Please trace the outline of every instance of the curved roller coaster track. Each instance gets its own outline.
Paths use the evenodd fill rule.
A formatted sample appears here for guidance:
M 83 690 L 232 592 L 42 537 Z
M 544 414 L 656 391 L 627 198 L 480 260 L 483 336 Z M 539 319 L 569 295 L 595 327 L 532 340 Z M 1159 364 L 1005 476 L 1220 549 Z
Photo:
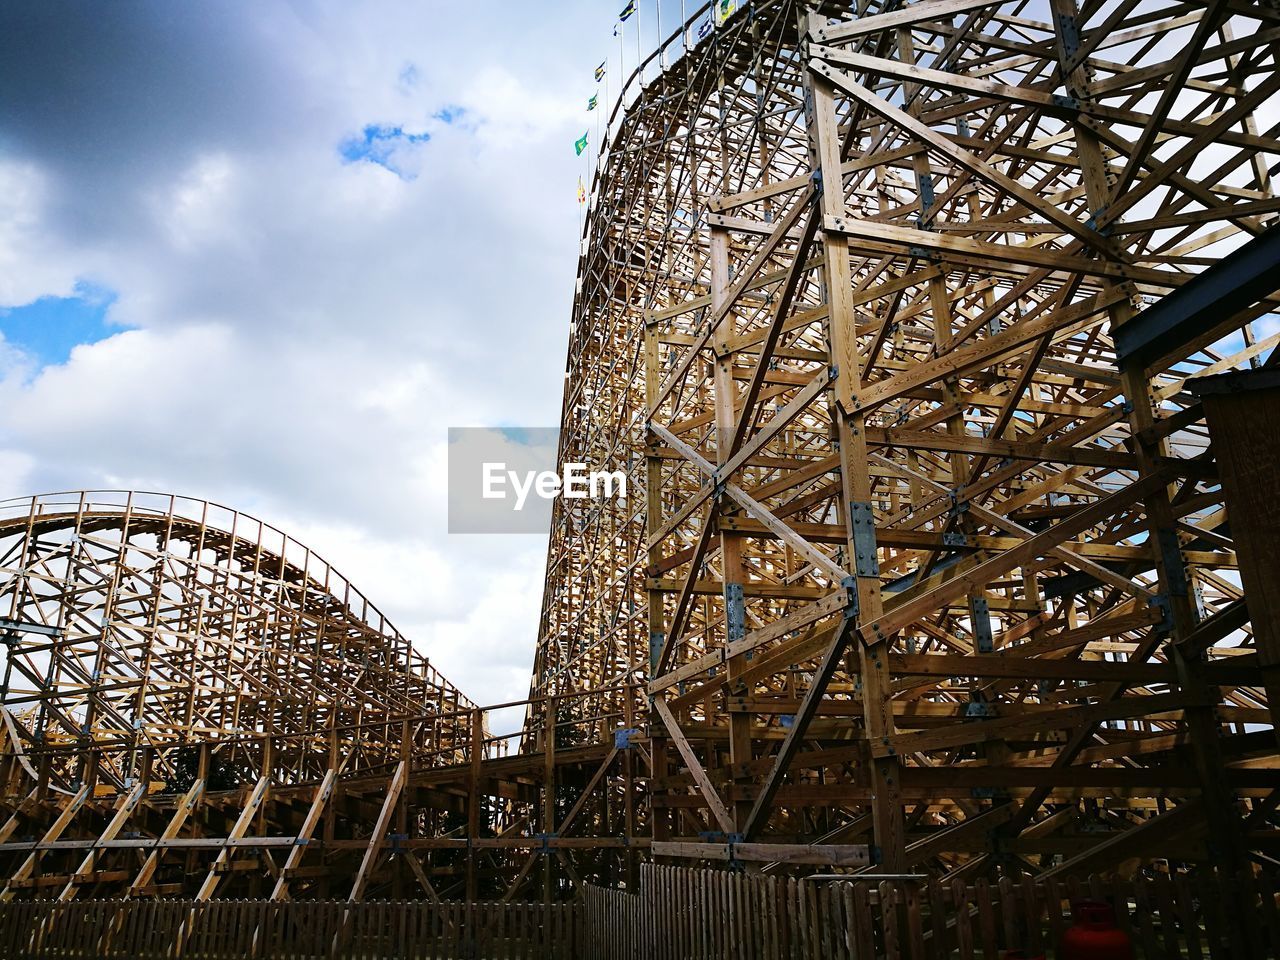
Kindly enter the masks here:
M 688 24 L 638 69 L 615 111 L 590 193 L 568 352 L 560 458 L 629 472 L 626 501 L 557 500 L 531 686 L 517 751 L 354 589 L 304 547 L 257 521 L 195 501 L 139 495 L 41 497 L 0 505 L 0 599 L 6 600 L 4 897 L 97 895 L 562 897 L 584 882 L 633 884 L 642 859 L 706 860 L 772 871 L 875 871 L 969 877 L 1003 866 L 1051 877 L 1159 859 L 1234 868 L 1272 855 L 1280 777 L 1270 683 L 1280 652 L 1273 616 L 1275 510 L 1256 492 L 1274 477 L 1237 450 L 1277 453 L 1265 426 L 1243 447 L 1231 431 L 1274 406 L 1274 347 L 1280 14 L 1272 4 L 952 0 L 844 5 L 758 0 L 687 49 Z
M 474 705 L 436 671 L 359 591 L 310 549 L 260 520 L 212 503 L 162 494 L 96 491 L 38 496 L 0 502 L 0 567 L 3 571 L 4 715 L 8 788 L 20 802 L 4 833 L 9 840 L 33 807 L 52 804 L 92 822 L 104 806 L 118 810 L 82 869 L 124 880 L 134 892 L 164 888 L 166 872 L 192 873 L 193 862 L 121 835 L 151 834 L 171 842 L 184 836 L 193 809 L 230 809 L 232 838 L 245 839 L 253 822 L 240 811 L 296 802 L 290 792 L 315 793 L 316 783 L 383 781 L 405 759 L 419 768 L 459 763 L 471 747 Z M 86 857 L 72 817 L 60 831 L 27 841 L 0 899 L 25 888 L 72 897 L 77 885 L 51 886 L 35 871 L 47 859 Z M 155 858 L 129 870 L 138 849 Z M 225 840 L 206 844 L 215 860 Z M 188 834 L 185 851 L 205 849 Z M 222 877 L 209 874 L 210 896 Z

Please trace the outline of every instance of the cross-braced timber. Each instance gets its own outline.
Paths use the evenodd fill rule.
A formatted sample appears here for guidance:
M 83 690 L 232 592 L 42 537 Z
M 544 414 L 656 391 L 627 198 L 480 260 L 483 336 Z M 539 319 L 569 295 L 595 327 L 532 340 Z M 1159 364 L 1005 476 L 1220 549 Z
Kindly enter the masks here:
M 3 787 L 7 819 L 0 831 L 0 898 L 185 895 L 204 901 L 220 894 L 272 897 L 363 891 L 383 844 L 370 839 L 370 828 L 410 757 L 419 770 L 455 763 L 472 750 L 477 708 L 442 677 L 358 590 L 303 544 L 250 516 L 207 502 L 158 494 L 86 492 L 12 500 L 0 504 L 0 602 L 3 606 Z M 426 813 L 412 799 L 419 828 L 444 833 L 463 819 L 443 797 Z M 411 806 L 393 804 L 405 835 Z M 397 869 L 397 889 L 414 875 Z
M 1250 626 L 1227 509 L 1200 403 L 1185 387 L 1194 376 L 1271 362 L 1279 335 L 1265 317 L 1280 279 L 1191 328 L 1167 333 L 1139 359 L 1118 354 L 1115 331 L 1274 224 L 1279 16 L 1269 4 L 959 0 L 818 5 L 758 1 L 648 84 L 620 118 L 594 185 L 580 265 L 563 410 L 562 459 L 627 468 L 633 496 L 625 503 L 560 500 L 555 517 L 532 695 L 573 695 L 585 740 L 631 726 L 629 765 L 602 788 L 595 831 L 652 837 L 651 855 L 744 862 L 875 863 L 878 870 L 973 875 L 1002 864 L 1040 873 L 1077 872 L 1155 856 L 1232 868 L 1275 851 L 1276 743 L 1262 666 L 1273 661 Z M 611 879 L 634 876 L 625 856 L 595 862 Z M 529 711 L 529 746 L 538 741 L 542 715 Z

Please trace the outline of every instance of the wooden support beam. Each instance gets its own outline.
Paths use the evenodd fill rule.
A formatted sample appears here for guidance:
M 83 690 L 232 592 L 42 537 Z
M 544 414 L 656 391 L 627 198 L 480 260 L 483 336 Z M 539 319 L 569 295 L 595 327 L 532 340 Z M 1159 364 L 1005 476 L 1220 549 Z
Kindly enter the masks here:
M 653 843 L 650 848 L 652 856 L 725 862 L 740 861 L 759 863 L 864 867 L 871 863 L 869 848 L 864 844 L 807 844 L 739 842 L 721 843 L 670 841 Z
M 85 784 L 61 806 L 58 816 L 42 836 L 40 843 L 45 844 L 55 842 L 73 821 L 81 808 L 90 797 L 92 789 L 91 784 Z M 16 886 L 29 879 L 34 873 L 43 855 L 43 849 L 37 848 L 30 853 L 9 879 L 0 894 L 0 902 L 7 902 L 13 900 L 16 893 Z
M 290 849 L 270 897 L 274 901 L 289 899 L 290 872 L 299 866 L 326 806 L 334 795 L 338 771 L 331 767 L 315 790 L 314 797 L 297 835 L 294 846 Z
M 97 854 L 97 848 L 115 838 L 131 817 L 138 803 L 144 795 L 147 785 L 145 779 L 139 779 L 132 788 L 121 800 L 115 814 L 100 835 L 94 849 L 90 850 L 58 896 L 60 902 L 72 901 L 78 892 L 78 883 L 89 878 L 92 874 Z
M 206 781 L 202 778 L 194 781 L 176 808 L 165 828 L 157 839 L 158 843 L 148 855 L 129 887 L 129 896 L 138 896 L 141 890 L 149 885 L 159 864 L 163 848 L 160 844 L 175 839 L 187 820 L 195 809 L 206 787 Z
M 744 838 L 751 840 L 766 824 L 768 810 L 813 717 L 843 655 L 845 646 L 850 636 L 851 620 L 846 618 L 836 630 L 785 737 L 772 766 L 759 791 L 741 831 Z
M 735 833 L 735 827 L 733 818 L 709 779 L 704 769 L 681 730 L 675 718 L 661 697 L 653 699 L 653 706 L 659 715 L 669 737 L 675 744 L 688 769 L 721 829 L 726 834 Z
M 352 903 L 362 900 L 373 869 L 379 854 L 387 838 L 387 829 L 406 782 L 408 769 L 408 762 L 402 760 L 397 765 L 387 785 L 385 797 L 372 831 L 360 865 L 354 878 L 347 900 Z

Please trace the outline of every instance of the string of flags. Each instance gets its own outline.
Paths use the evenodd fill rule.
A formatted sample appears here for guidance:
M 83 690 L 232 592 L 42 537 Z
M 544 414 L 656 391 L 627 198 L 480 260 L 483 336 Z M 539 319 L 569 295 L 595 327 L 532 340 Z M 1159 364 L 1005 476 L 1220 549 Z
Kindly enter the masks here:
M 738 0 L 714 0 L 712 14 L 700 23 L 696 30 L 696 42 L 701 42 L 717 27 L 721 26 L 738 10 Z M 619 14 L 613 28 L 613 37 L 619 36 L 621 25 L 638 13 L 638 0 L 627 0 Z M 575 154 L 580 157 L 587 148 L 589 140 L 589 130 L 574 142 Z M 597 84 L 603 81 L 607 73 L 607 58 L 594 69 L 594 79 Z M 577 187 L 578 203 L 585 203 L 587 199 L 587 191 L 580 176 Z M 598 94 L 593 94 L 587 99 L 586 112 L 594 111 L 598 105 Z
M 712 7 L 711 14 L 697 26 L 695 42 L 700 42 L 704 39 L 717 27 L 722 26 L 738 9 L 738 0 L 716 0 Z

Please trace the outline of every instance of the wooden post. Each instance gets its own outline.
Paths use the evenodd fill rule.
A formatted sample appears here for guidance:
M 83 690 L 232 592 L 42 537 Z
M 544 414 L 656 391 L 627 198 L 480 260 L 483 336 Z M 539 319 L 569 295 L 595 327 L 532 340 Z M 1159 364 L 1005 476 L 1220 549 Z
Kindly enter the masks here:
M 853 560 L 857 596 L 859 622 L 873 621 L 883 611 L 874 526 L 865 535 L 856 530 L 855 519 L 870 520 L 872 500 L 865 418 L 856 412 L 862 387 L 862 368 L 857 349 L 857 326 L 852 300 L 853 284 L 847 239 L 839 234 L 824 230 L 822 237 L 828 318 L 829 363 L 836 369 L 829 404 L 836 431 L 840 460 L 842 521 L 846 534 L 846 556 Z M 842 218 L 845 213 L 840 132 L 831 88 L 805 70 L 804 85 L 811 165 L 823 179 L 820 205 L 824 218 Z M 902 808 L 900 763 L 893 752 L 871 758 L 873 824 L 880 863 L 888 873 L 905 870 L 905 831 Z M 871 743 L 886 743 L 895 733 L 887 659 L 882 653 L 888 642 L 873 648 L 860 643 L 857 653 L 864 707 L 865 738 Z M 802 23 L 802 30 L 811 35 L 826 24 L 818 15 L 810 13 Z M 869 553 L 866 564 L 858 565 L 858 552 Z M 866 517 L 855 517 L 856 511 L 866 511 Z
M 556 697 L 547 694 L 544 705 L 543 751 L 543 800 L 542 823 L 543 832 L 548 836 L 557 833 L 556 814 L 556 766 L 558 713 Z M 552 900 L 554 879 L 554 857 L 545 854 L 541 857 L 543 881 L 543 904 L 550 904 Z
M 484 746 L 483 725 L 483 710 L 475 709 L 470 712 L 470 733 L 467 806 L 467 830 L 468 844 L 466 864 L 466 895 L 469 902 L 475 902 L 478 888 L 477 859 L 478 849 L 473 843 L 479 838 L 480 826 L 480 784 Z

